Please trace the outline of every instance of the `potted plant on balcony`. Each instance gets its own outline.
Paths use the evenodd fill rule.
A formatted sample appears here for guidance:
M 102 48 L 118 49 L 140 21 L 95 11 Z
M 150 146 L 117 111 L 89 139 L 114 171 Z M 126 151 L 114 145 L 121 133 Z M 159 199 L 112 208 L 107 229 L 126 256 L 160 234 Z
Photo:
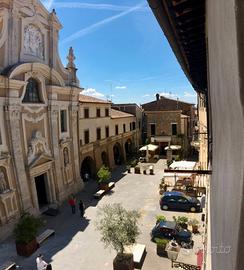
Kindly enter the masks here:
M 133 256 L 134 255 L 130 253 L 126 253 L 126 247 L 134 244 L 136 240 L 139 235 L 139 231 L 138 220 L 140 216 L 139 212 L 134 210 L 127 210 L 120 205 L 122 204 L 113 204 L 111 205 L 105 205 L 99 209 L 98 214 L 99 219 L 96 222 L 96 228 L 100 231 L 101 235 L 101 240 L 105 245 L 105 247 L 111 247 L 116 250 L 117 254 L 113 262 L 113 270 L 134 270 Z
M 22 256 L 29 256 L 37 250 L 38 246 L 36 239 L 37 234 L 38 230 L 42 225 L 43 223 L 41 219 L 34 216 L 28 213 L 23 213 L 25 214 L 22 214 L 18 222 L 15 227 L 14 231 L 14 235 L 16 246 L 17 253 Z
M 111 177 L 111 171 L 110 173 L 109 168 L 103 165 L 102 165 L 100 169 L 99 169 L 97 173 L 99 188 L 103 190 L 108 191 L 109 189 L 109 185 L 108 187 L 109 181 L 109 180 Z
M 166 221 L 166 217 L 162 215 L 157 215 L 156 218 L 156 224 L 162 221 Z
M 167 239 L 155 238 L 156 246 L 157 255 L 164 257 L 167 257 L 167 251 L 165 250 L 167 245 L 169 242 L 169 240 Z
M 195 234 L 199 232 L 198 229 L 199 221 L 198 220 L 194 218 L 195 219 L 191 219 L 188 221 L 188 225 L 192 226 L 192 233 L 194 233 Z
M 183 229 L 187 229 L 188 227 L 188 218 L 185 216 L 178 216 L 177 219 L 174 215 L 173 217 L 174 221 Z

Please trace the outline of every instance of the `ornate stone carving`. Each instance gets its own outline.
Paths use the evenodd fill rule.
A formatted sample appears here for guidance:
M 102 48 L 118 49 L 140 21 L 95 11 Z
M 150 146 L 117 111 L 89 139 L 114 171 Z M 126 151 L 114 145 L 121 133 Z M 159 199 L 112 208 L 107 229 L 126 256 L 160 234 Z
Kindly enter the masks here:
M 35 131 L 29 145 L 28 150 L 28 164 L 29 164 L 38 157 L 43 154 L 48 155 L 46 156 L 51 156 L 51 154 L 46 138 L 42 137 L 42 135 L 40 131 Z
M 69 152 L 67 147 L 65 147 L 63 151 L 64 162 L 65 168 L 69 163 Z
M 2 168 L 0 168 L 0 194 L 9 191 L 8 182 L 6 178 Z
M 44 57 L 44 45 L 43 36 L 39 29 L 35 26 L 32 24 L 28 24 L 24 29 L 24 53 L 41 58 L 42 60 Z

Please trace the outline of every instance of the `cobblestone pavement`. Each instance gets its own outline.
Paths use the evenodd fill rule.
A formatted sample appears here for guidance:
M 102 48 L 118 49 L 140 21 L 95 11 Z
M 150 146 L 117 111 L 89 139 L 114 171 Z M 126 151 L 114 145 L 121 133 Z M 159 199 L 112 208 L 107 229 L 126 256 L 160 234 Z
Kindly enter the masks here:
M 75 270 L 112 270 L 112 263 L 116 253 L 112 250 L 105 249 L 100 240 L 99 232 L 96 231 L 94 226 L 96 218 L 97 208 L 102 205 L 110 203 L 120 203 L 128 209 L 138 209 L 142 216 L 140 220 L 141 232 L 138 242 L 146 245 L 147 254 L 141 270 L 154 270 L 171 269 L 171 265 L 168 259 L 157 256 L 155 244 L 150 241 L 150 232 L 155 223 L 155 216 L 161 213 L 171 220 L 175 212 L 171 212 L 161 211 L 159 207 L 159 199 L 158 186 L 163 175 L 163 171 L 165 160 L 160 160 L 154 165 L 155 175 L 132 174 L 127 174 L 124 167 L 119 167 L 113 174 L 113 178 L 116 183 L 114 188 L 111 193 L 106 195 L 99 201 L 95 200 L 92 195 L 96 189 L 96 183 L 87 183 L 85 188 L 81 193 L 77 194 L 77 200 L 82 198 L 86 206 L 85 217 L 81 220 L 78 212 L 73 216 L 69 207 L 66 202 L 61 208 L 59 216 L 53 217 L 43 216 L 46 221 L 46 228 L 55 229 L 55 235 L 43 243 L 39 249 L 29 258 L 24 258 L 16 255 L 14 243 L 13 239 L 9 239 L 0 245 L 0 264 L 9 259 L 12 259 L 20 265 L 20 269 L 32 270 L 36 269 L 35 260 L 37 254 L 42 253 L 46 261 L 51 262 L 54 270 L 66 270 L 70 269 Z M 200 214 L 192 214 L 184 213 L 184 215 L 193 216 L 200 218 Z

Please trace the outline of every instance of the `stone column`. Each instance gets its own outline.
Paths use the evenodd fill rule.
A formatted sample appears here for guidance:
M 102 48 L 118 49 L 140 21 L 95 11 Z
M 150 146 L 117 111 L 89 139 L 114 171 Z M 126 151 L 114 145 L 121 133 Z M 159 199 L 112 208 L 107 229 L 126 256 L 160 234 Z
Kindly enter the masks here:
M 20 105 L 13 104 L 13 105 L 10 104 L 8 108 L 8 118 L 10 125 L 11 133 L 11 137 L 10 142 L 12 142 L 13 156 L 14 165 L 16 168 L 18 185 L 20 190 L 20 196 L 22 203 L 23 210 L 28 210 L 32 208 L 31 198 L 29 190 L 29 185 L 26 173 L 24 160 L 23 153 L 25 151 L 22 147 L 22 138 L 20 122 L 21 120 L 20 113 L 21 109 Z

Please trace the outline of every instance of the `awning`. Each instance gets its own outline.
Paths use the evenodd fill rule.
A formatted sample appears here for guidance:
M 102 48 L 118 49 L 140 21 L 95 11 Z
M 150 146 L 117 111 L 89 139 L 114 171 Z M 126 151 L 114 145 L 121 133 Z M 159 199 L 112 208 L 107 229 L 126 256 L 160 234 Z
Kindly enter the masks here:
M 150 151 L 154 151 L 159 148 L 159 146 L 151 144 L 147 144 L 149 145 L 144 146 L 139 149 L 141 151 L 148 151 L 146 150 Z
M 168 150 L 170 148 L 172 150 L 177 150 L 181 149 L 181 146 L 179 145 L 169 145 L 171 146 L 167 146 L 163 149 Z
M 197 163 L 192 161 L 174 161 L 170 166 L 169 165 L 170 169 L 178 170 L 176 169 L 183 170 L 193 170 L 195 168 Z

